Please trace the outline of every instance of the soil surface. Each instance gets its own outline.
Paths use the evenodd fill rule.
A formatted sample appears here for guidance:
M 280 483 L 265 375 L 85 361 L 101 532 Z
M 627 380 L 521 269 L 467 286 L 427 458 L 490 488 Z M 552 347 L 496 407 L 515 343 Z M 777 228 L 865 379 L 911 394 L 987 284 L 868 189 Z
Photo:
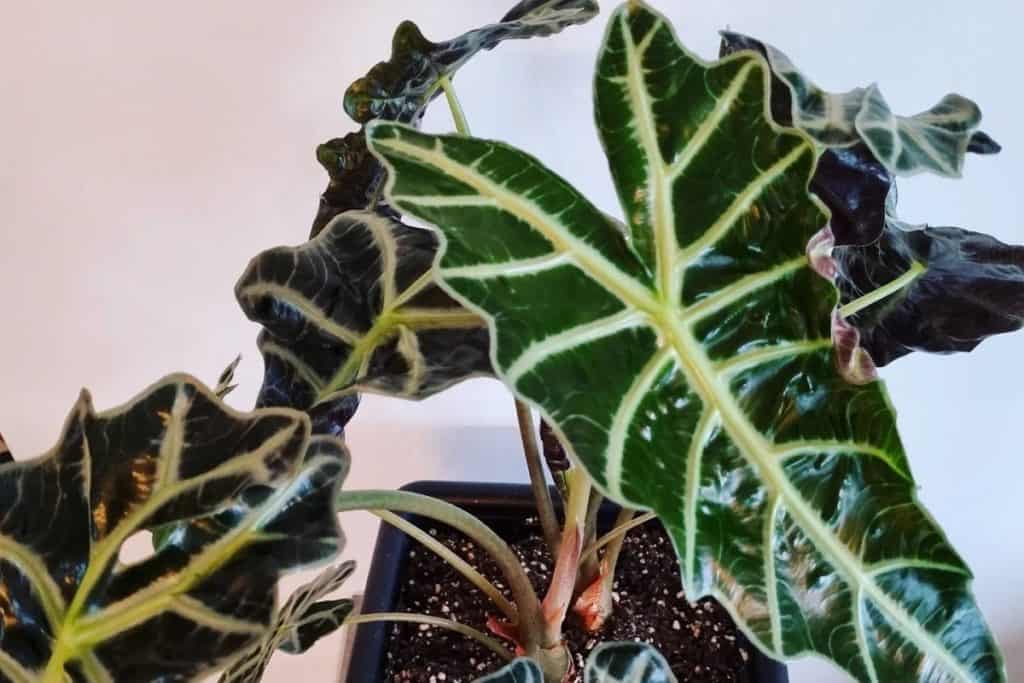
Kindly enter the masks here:
M 725 609 L 709 598 L 692 605 L 684 598 L 675 553 L 661 525 L 653 522 L 629 533 L 620 559 L 615 586 L 616 611 L 598 635 L 585 633 L 571 613 L 564 632 L 577 664 L 577 676 L 572 683 L 581 683 L 584 660 L 600 642 L 633 640 L 652 644 L 665 656 L 678 679 L 687 683 L 739 683 L 747 680 L 744 669 L 753 651 L 738 633 Z M 476 642 L 448 630 L 416 624 L 396 624 L 389 629 L 385 682 L 468 683 L 503 666 L 499 657 Z M 397 611 L 413 612 L 457 620 L 486 633 L 486 616 L 498 613 L 488 598 L 430 551 L 414 543 L 404 574 Z M 524 539 L 509 539 L 541 596 L 546 590 L 553 566 L 551 558 L 534 522 L 523 529 Z M 443 526 L 429 526 L 425 528 L 505 591 L 500 573 L 487 556 L 462 535 Z

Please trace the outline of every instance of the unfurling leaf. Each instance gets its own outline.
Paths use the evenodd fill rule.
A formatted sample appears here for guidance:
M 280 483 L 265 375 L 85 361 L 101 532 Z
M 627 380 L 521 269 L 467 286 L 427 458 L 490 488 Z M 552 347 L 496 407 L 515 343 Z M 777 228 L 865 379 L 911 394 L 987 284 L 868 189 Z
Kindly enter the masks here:
M 262 640 L 253 644 L 238 656 L 235 662 L 221 677 L 220 683 L 258 683 L 262 678 L 269 661 L 278 650 L 291 654 L 302 654 L 321 638 L 337 630 L 352 611 L 353 603 L 349 599 L 323 600 L 329 595 L 339 590 L 355 569 L 354 562 L 345 562 L 324 572 L 313 581 L 297 589 L 279 611 L 274 624 Z
M 395 32 L 391 58 L 374 66 L 365 76 L 352 84 L 346 93 L 344 102 L 347 113 L 357 122 L 365 123 L 375 118 L 417 124 L 430 101 L 439 94 L 442 79 L 450 77 L 479 51 L 492 49 L 505 40 L 550 36 L 570 26 L 584 23 L 595 17 L 599 9 L 595 0 L 522 0 L 499 23 L 472 30 L 452 40 L 435 43 L 426 39 L 415 24 L 409 21 L 403 22 Z
M 892 282 L 908 271 L 914 263 L 923 264 L 925 271 L 899 292 L 867 308 L 849 320 L 861 333 L 861 343 L 879 367 L 913 351 L 944 353 L 972 350 L 989 336 L 1019 330 L 1024 324 L 1024 247 L 1007 245 L 990 236 L 953 227 L 929 227 L 907 230 L 892 221 L 875 245 L 835 248 L 832 254 L 838 268 L 837 282 L 845 303 Z
M 316 238 L 298 247 L 280 247 L 255 257 L 236 287 L 237 297 L 247 316 L 265 327 L 259 343 L 267 363 L 267 376 L 259 403 L 272 406 L 280 401 L 303 410 L 330 403 L 355 391 L 371 391 L 421 399 L 468 377 L 489 373 L 488 336 L 481 318 L 462 307 L 436 285 L 431 271 L 438 240 L 434 232 L 410 227 L 374 212 L 348 212 L 335 218 Z
M 823 91 L 798 70 L 785 54 L 770 45 L 741 34 L 725 31 L 722 35 L 722 56 L 749 49 L 766 57 L 772 71 L 771 112 L 778 123 L 803 130 L 820 145 L 827 147 L 847 147 L 860 143 L 866 144 L 875 158 L 895 175 L 911 175 L 921 172 L 931 172 L 943 176 L 960 177 L 966 153 L 991 154 L 1001 151 L 999 145 L 988 135 L 977 130 L 981 120 L 981 111 L 973 101 L 956 94 L 947 95 L 931 109 L 913 116 L 896 116 L 875 84 L 838 94 Z
M 571 463 L 565 449 L 551 427 L 545 420 L 540 419 L 539 432 L 543 456 L 549 469 L 553 473 L 564 472 L 570 469 Z
M 887 395 L 880 382 L 853 387 L 838 374 L 830 334 L 837 290 L 811 268 L 805 249 L 827 218 L 807 190 L 818 150 L 805 135 L 778 127 L 765 117 L 769 76 L 762 59 L 747 52 L 707 65 L 681 47 L 667 21 L 638 1 L 614 14 L 599 60 L 596 87 L 596 119 L 630 231 L 626 238 L 584 197 L 534 158 L 501 143 L 456 136 L 431 136 L 397 124 L 375 123 L 368 130 L 370 146 L 385 162 L 390 177 L 385 193 L 396 208 L 436 225 L 445 237 L 438 269 L 447 289 L 486 318 L 491 330 L 495 368 L 506 383 L 549 418 L 604 492 L 623 505 L 656 511 L 679 550 L 685 590 L 690 599 L 716 594 L 755 642 L 778 658 L 820 653 L 861 681 L 1001 681 L 1005 678 L 1000 655 L 969 590 L 970 572 L 919 502 Z
M 234 375 L 241 360 L 241 355 L 238 355 L 225 369 L 221 374 L 215 387 L 214 392 L 219 398 L 223 399 L 234 390 L 237 386 L 234 382 Z
M 342 544 L 332 504 L 348 466 L 342 442 L 324 436 L 311 439 L 308 417 L 296 411 L 275 409 L 243 414 L 228 409 L 214 393 L 189 377 L 177 374 L 160 381 L 123 407 L 97 414 L 85 392 L 67 420 L 57 446 L 37 460 L 0 465 L 0 682 L 19 683 L 41 680 L 110 681 L 191 680 L 226 663 L 238 650 L 261 638 L 274 617 L 277 580 L 283 572 L 329 560 Z M 175 524 L 179 525 L 154 555 L 126 564 L 118 559 L 123 544 L 136 533 Z
M 631 642 L 622 643 L 606 643 L 597 647 L 589 657 L 584 674 L 584 683 L 676 683 L 676 678 L 662 655 L 649 645 Z M 529 659 L 519 659 L 494 674 L 478 679 L 477 683 L 543 683 L 544 679 L 539 667 Z

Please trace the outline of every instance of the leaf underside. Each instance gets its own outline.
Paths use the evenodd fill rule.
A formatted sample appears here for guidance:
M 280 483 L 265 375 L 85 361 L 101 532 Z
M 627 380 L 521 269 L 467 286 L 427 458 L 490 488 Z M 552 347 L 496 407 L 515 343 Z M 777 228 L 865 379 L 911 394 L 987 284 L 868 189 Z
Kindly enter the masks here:
M 284 405 L 312 411 L 315 424 L 322 408 L 330 409 L 339 404 L 338 397 L 357 391 L 371 391 L 417 399 L 432 395 L 463 379 L 489 373 L 488 335 L 481 317 L 466 310 L 436 285 L 431 269 L 437 246 L 436 232 L 407 226 L 372 211 L 352 211 L 339 215 L 312 240 L 300 246 L 270 249 L 256 257 L 238 282 L 235 293 L 247 316 L 265 327 L 258 343 L 267 364 L 260 405 Z
M 676 679 L 662 655 L 649 645 L 639 643 L 625 642 L 623 643 L 606 643 L 597 647 L 589 657 L 584 672 L 584 683 L 676 683 Z M 544 679 L 540 668 L 531 660 L 519 659 L 494 674 L 478 679 L 477 683 L 543 683 Z
M 830 93 L 822 90 L 796 68 L 786 55 L 772 46 L 741 34 L 723 31 L 721 52 L 722 56 L 744 50 L 751 50 L 762 54 L 769 63 L 773 76 L 770 105 L 773 116 L 778 123 L 800 129 L 824 147 L 847 147 L 857 144 L 865 144 L 877 160 L 895 175 L 913 175 L 924 171 L 950 177 L 960 177 L 967 152 L 991 155 L 1000 151 L 1000 146 L 986 134 L 977 130 L 981 120 L 981 110 L 972 100 L 956 94 L 948 94 L 930 109 L 912 116 L 895 116 L 876 84 L 842 93 Z
M 640 2 L 614 14 L 599 61 L 595 90 L 597 123 L 628 224 L 628 238 L 572 187 L 536 160 L 504 144 L 462 137 L 425 135 L 404 126 L 381 123 L 369 127 L 370 147 L 388 166 L 388 199 L 401 210 L 436 225 L 445 237 L 439 266 L 446 288 L 486 318 L 491 328 L 494 365 L 508 386 L 540 408 L 603 490 L 622 504 L 656 511 L 677 545 L 687 596 L 718 595 L 755 642 L 778 658 L 817 652 L 862 681 L 1003 681 L 1002 660 L 969 591 L 970 573 L 919 502 L 887 396 L 880 382 L 857 387 L 844 382 L 836 370 L 829 329 L 837 291 L 810 268 L 805 248 L 828 218 L 806 190 L 815 167 L 816 147 L 805 137 L 770 123 L 767 100 L 769 72 L 761 57 L 748 52 L 708 65 L 684 50 L 665 20 Z
M 310 438 L 308 418 L 294 411 L 270 410 L 241 414 L 228 409 L 215 394 L 190 377 L 176 374 L 161 381 L 121 408 L 97 414 L 86 392 L 74 407 L 56 447 L 36 460 L 0 465 L 0 682 L 25 683 L 64 671 L 77 681 L 190 680 L 227 662 L 236 651 L 261 637 L 274 615 L 277 579 L 284 571 L 325 561 L 342 544 L 332 502 L 348 465 L 342 443 L 327 437 Z M 122 544 L 137 532 L 178 525 L 154 555 L 126 565 L 118 560 Z
M 989 336 L 1020 330 L 1024 324 L 1024 247 L 1007 245 L 990 236 L 953 227 L 902 228 L 898 222 L 891 222 L 875 244 L 857 247 L 838 247 L 832 251 L 838 270 L 837 282 L 845 302 L 886 285 L 907 272 L 915 262 L 925 266 L 925 272 L 897 294 L 856 314 L 850 321 L 860 332 L 862 345 L 880 367 L 914 351 L 947 353 L 971 351 Z

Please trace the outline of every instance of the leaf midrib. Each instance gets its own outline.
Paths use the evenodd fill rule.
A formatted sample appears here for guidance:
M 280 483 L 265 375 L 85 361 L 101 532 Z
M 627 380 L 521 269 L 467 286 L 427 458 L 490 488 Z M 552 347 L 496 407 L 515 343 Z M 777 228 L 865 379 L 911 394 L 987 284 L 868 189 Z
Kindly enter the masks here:
M 972 680 L 966 671 L 940 645 L 933 643 L 933 637 L 908 615 L 905 610 L 877 586 L 871 575 L 846 546 L 837 541 L 789 481 L 774 455 L 775 450 L 751 424 L 727 387 L 723 387 L 703 349 L 690 330 L 670 318 L 668 325 L 680 368 L 687 377 L 687 383 L 709 404 L 717 409 L 722 425 L 741 453 L 757 470 L 760 478 L 783 502 L 784 509 L 819 549 L 825 548 L 824 556 L 833 560 L 835 567 L 853 587 L 864 593 L 889 616 L 895 626 L 931 657 L 963 680 Z M 861 652 L 864 659 L 870 659 L 870 652 Z M 779 610 L 777 603 L 769 609 Z M 862 609 L 857 603 L 852 609 Z M 770 555 L 770 547 L 764 550 Z
M 656 332 L 660 332 L 675 349 L 678 363 L 689 384 L 705 403 L 718 411 L 722 424 L 744 456 L 759 472 L 762 482 L 782 498 L 787 512 L 815 544 L 836 559 L 837 568 L 853 586 L 860 586 L 879 607 L 888 614 L 894 625 L 937 662 L 965 680 L 971 680 L 960 664 L 897 604 L 877 587 L 852 553 L 832 536 L 821 520 L 789 482 L 774 456 L 774 450 L 752 426 L 728 389 L 722 386 L 703 348 L 682 321 L 677 307 L 661 303 L 654 292 L 638 283 L 534 204 L 464 165 L 454 162 L 442 152 L 440 139 L 430 149 L 395 138 L 374 140 L 376 146 L 389 148 L 418 162 L 430 164 L 482 194 L 494 197 L 499 208 L 512 214 L 544 235 L 556 251 L 572 253 L 575 266 L 616 296 L 648 316 Z M 807 144 L 799 146 L 774 165 L 767 172 L 781 174 L 783 165 L 788 165 L 812 148 Z M 389 183 L 394 183 L 393 169 L 389 167 Z M 871 653 L 862 653 L 867 659 Z

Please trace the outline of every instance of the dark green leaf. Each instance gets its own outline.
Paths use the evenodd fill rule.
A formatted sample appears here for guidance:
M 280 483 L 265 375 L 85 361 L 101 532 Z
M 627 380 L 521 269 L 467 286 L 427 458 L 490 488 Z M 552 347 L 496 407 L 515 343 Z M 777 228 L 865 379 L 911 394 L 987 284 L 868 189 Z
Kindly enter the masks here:
M 237 298 L 249 318 L 265 326 L 259 342 L 267 364 L 267 374 L 260 401 L 263 406 L 282 403 L 305 410 L 331 404 L 356 391 L 372 391 L 412 398 L 424 398 L 468 377 L 489 373 L 488 336 L 481 317 L 466 310 L 436 286 L 431 269 L 438 242 L 434 232 L 410 227 L 373 212 L 348 212 L 335 218 L 317 237 L 300 247 L 272 249 L 256 257 L 236 286 Z
M 810 188 L 826 205 L 831 213 L 830 224 L 836 245 L 865 245 L 877 241 L 885 227 L 887 208 L 895 189 L 895 180 L 886 168 L 877 161 L 865 145 L 857 144 L 851 147 L 827 150 L 821 155 Z
M 279 650 L 292 654 L 303 654 L 319 639 L 337 630 L 352 611 L 353 602 L 346 599 L 320 601 L 325 597 L 339 590 L 355 569 L 355 563 L 346 562 L 324 572 L 313 581 L 297 589 L 277 614 L 276 621 L 264 638 L 241 653 L 236 661 L 221 677 L 220 683 L 258 683 L 275 652 Z
M 845 303 L 892 282 L 908 271 L 914 262 L 925 265 L 926 271 L 898 293 L 864 310 L 849 320 L 861 333 L 861 343 L 877 365 L 882 366 L 913 351 L 944 353 L 972 350 L 985 339 L 993 335 L 1019 330 L 1024 324 L 1024 247 L 1007 245 L 990 236 L 953 227 L 931 227 L 906 230 L 893 221 L 874 245 L 837 248 L 832 252 L 838 268 L 837 281 Z
M 214 393 L 189 377 L 177 374 L 159 382 L 124 406 L 97 414 L 85 392 L 67 420 L 57 446 L 37 460 L 0 466 L 0 643 L 0 681 L 73 680 L 79 681 L 190 680 L 223 664 L 240 649 L 261 637 L 274 617 L 277 578 L 285 571 L 329 560 L 342 543 L 332 505 L 348 462 L 342 442 L 326 437 L 311 438 L 308 418 L 299 412 L 275 409 L 239 414 L 226 407 Z M 127 565 L 118 561 L 122 545 L 138 532 L 172 524 L 179 526 L 154 555 Z
M 588 659 L 584 674 L 584 683 L 676 683 L 676 679 L 664 657 L 648 644 L 625 642 L 623 643 L 605 643 L 596 648 Z M 543 683 L 544 679 L 540 669 L 535 663 L 527 659 L 519 659 L 494 674 L 478 679 L 477 683 Z
M 367 149 L 364 131 L 360 130 L 322 144 L 317 148 L 317 160 L 328 171 L 329 179 L 328 186 L 322 195 L 310 236 L 315 238 L 323 228 L 338 215 L 347 211 L 374 208 L 381 213 L 391 215 L 390 211 L 378 198 L 378 191 L 384 176 L 383 168 Z
M 656 510 L 678 549 L 686 593 L 692 600 L 711 593 L 721 598 L 754 641 L 777 657 L 819 653 L 862 681 L 1004 681 L 1001 657 L 969 590 L 970 573 L 918 499 L 885 389 L 879 382 L 854 387 L 839 375 L 830 335 L 837 291 L 812 269 L 805 249 L 827 218 L 807 190 L 818 150 L 804 134 L 780 129 L 766 117 L 769 75 L 762 59 L 747 52 L 707 65 L 682 48 L 666 20 L 639 2 L 614 14 L 598 63 L 595 115 L 630 231 L 626 238 L 596 207 L 538 161 L 504 144 L 457 136 L 427 136 L 405 126 L 379 122 L 368 127 L 369 145 L 385 162 L 389 175 L 386 194 L 397 209 L 437 225 L 445 237 L 439 269 L 446 287 L 488 319 L 495 367 L 504 381 L 548 418 L 605 493 L 624 505 Z
M 877 86 L 873 85 L 837 94 L 822 90 L 796 68 L 786 55 L 770 45 L 741 34 L 725 31 L 722 35 L 721 55 L 726 55 L 745 50 L 758 52 L 767 59 L 772 71 L 771 111 L 777 123 L 801 129 L 824 147 L 846 147 L 859 143 L 865 144 L 875 158 L 895 175 L 912 175 L 924 171 L 959 178 L 967 152 L 990 154 L 1000 151 L 999 145 L 986 134 L 976 130 L 981 120 L 981 111 L 973 101 L 956 94 L 947 95 L 931 109 L 910 117 L 894 115 Z
M 646 644 L 625 642 L 626 643 L 606 643 L 595 649 L 589 659 L 585 673 L 585 683 L 676 683 L 676 679 L 664 658 L 658 651 Z
M 346 111 L 355 120 L 363 124 L 375 118 L 417 124 L 431 99 L 438 95 L 442 78 L 454 76 L 455 72 L 480 51 L 492 49 L 505 40 L 550 36 L 570 26 L 584 23 L 597 15 L 598 7 L 594 0 L 522 0 L 499 23 L 472 30 L 452 40 L 435 43 L 426 39 L 415 24 L 409 21 L 403 22 L 395 32 L 390 60 L 377 64 L 362 78 L 353 83 L 346 93 L 344 103 Z
M 539 666 L 530 659 L 520 658 L 509 664 L 497 672 L 477 679 L 476 683 L 545 683 L 543 674 Z

